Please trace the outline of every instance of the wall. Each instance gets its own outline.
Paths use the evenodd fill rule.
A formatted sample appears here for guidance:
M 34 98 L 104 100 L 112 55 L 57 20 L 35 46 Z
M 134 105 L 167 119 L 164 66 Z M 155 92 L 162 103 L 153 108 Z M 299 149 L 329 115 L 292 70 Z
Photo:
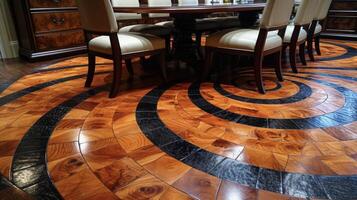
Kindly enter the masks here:
M 11 58 L 18 57 L 18 45 L 15 28 L 14 27 L 14 22 L 11 15 L 8 1 L 6 0 L 0 0 L 0 47 L 1 57 L 4 58 Z

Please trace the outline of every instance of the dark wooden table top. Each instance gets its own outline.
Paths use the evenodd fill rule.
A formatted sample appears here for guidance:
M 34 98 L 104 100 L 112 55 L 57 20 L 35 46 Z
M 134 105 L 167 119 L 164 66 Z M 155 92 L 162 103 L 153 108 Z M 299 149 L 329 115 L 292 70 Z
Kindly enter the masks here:
M 165 6 L 161 7 L 153 6 L 149 6 L 144 4 L 137 7 L 115 7 L 113 8 L 115 12 L 126 13 L 165 13 L 176 14 L 203 13 L 226 12 L 233 12 L 254 11 L 258 11 L 263 10 L 266 4 L 264 3 L 259 3 L 252 2 L 248 3 L 222 3 L 224 4 L 216 3 L 212 4 L 212 3 L 207 4 L 189 5 L 184 5 L 174 4 L 171 6 Z

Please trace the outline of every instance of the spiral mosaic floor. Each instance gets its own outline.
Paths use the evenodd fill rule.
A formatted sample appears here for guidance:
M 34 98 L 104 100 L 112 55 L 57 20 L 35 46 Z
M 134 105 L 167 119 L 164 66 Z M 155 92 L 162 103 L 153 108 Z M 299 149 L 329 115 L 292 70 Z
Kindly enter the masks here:
M 232 84 L 213 83 L 177 82 L 160 86 L 158 77 L 143 79 L 137 76 L 132 84 L 123 81 L 122 91 L 116 99 L 107 99 L 107 85 L 110 81 L 111 64 L 106 60 L 99 60 L 101 64 L 98 68 L 93 87 L 89 89 L 83 88 L 86 71 L 86 57 L 77 57 L 36 71 L 19 79 L 0 94 L 0 171 L 17 187 L 39 199 L 214 199 L 298 199 L 302 198 L 325 199 L 357 199 L 357 43 L 347 42 L 325 41 L 322 45 L 322 56 L 314 63 L 309 62 L 307 67 L 299 66 L 300 74 L 295 74 L 286 69 L 284 75 L 286 81 L 278 83 L 272 70 L 266 68 L 264 76 L 268 94 L 263 95 L 256 93 L 252 75 L 249 70 L 238 73 Z

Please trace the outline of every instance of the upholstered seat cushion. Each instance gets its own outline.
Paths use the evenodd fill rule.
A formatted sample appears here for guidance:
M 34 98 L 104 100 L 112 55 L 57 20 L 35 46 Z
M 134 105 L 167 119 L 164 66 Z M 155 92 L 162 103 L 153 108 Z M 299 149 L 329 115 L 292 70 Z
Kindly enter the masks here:
M 286 43 L 290 43 L 291 41 L 292 36 L 295 26 L 293 25 L 288 25 L 286 29 L 285 35 L 284 38 L 284 42 Z M 307 32 L 302 28 L 301 27 L 300 33 L 298 38 L 298 42 L 300 42 L 306 39 L 307 37 Z
M 156 50 L 165 48 L 165 40 L 155 36 L 145 34 L 137 33 L 118 33 L 119 41 L 122 55 L 148 51 Z M 109 36 L 100 36 L 93 39 L 89 42 L 89 50 L 110 55 L 112 54 L 112 50 L 110 41 Z
M 256 43 L 258 38 L 259 30 L 257 29 L 242 29 L 234 30 L 230 29 L 232 30 L 227 30 L 215 33 L 209 36 L 207 40 L 206 46 L 224 48 L 230 49 L 234 49 L 246 51 L 254 51 Z M 266 42 L 264 49 L 267 50 L 282 46 L 282 38 L 275 32 L 269 32 L 267 37 Z
M 174 27 L 174 22 L 172 21 L 161 21 L 163 22 L 159 22 L 155 24 L 155 25 L 167 27 L 171 29 L 175 28 Z
M 321 33 L 322 29 L 322 27 L 320 23 L 317 23 L 314 34 L 316 34 Z
M 133 32 L 137 32 L 149 34 L 161 37 L 163 37 L 171 34 L 172 30 L 170 27 L 163 26 L 151 24 L 135 24 L 137 25 L 133 25 L 122 27 L 124 28 L 119 29 L 119 33 Z

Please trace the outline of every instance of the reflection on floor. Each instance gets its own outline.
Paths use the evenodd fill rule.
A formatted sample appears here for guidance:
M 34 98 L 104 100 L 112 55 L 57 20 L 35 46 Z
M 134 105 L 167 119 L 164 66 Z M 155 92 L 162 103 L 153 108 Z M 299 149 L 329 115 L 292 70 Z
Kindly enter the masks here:
M 299 74 L 291 73 L 289 68 L 284 69 L 285 82 L 277 82 L 273 71 L 267 67 L 264 76 L 268 94 L 262 95 L 256 93 L 252 74 L 249 69 L 233 69 L 235 76 L 222 75 L 232 84 L 226 84 L 227 80 L 213 83 L 207 82 L 201 84 L 190 81 L 174 82 L 161 86 L 159 76 L 137 68 L 134 82 L 122 81 L 122 90 L 117 98 L 108 100 L 107 85 L 111 80 L 111 64 L 106 60 L 100 60 L 93 88 L 87 89 L 83 88 L 86 72 L 86 57 L 79 57 L 57 63 L 33 72 L 19 79 L 0 94 L 0 172 L 24 191 L 38 198 L 57 199 L 253 199 L 296 199 L 303 198 L 332 199 L 357 199 L 357 43 L 347 42 L 325 41 L 322 45 L 323 56 L 317 58 L 317 63 L 309 62 L 307 67 L 299 66 Z M 187 76 L 185 69 L 171 69 L 171 77 Z

